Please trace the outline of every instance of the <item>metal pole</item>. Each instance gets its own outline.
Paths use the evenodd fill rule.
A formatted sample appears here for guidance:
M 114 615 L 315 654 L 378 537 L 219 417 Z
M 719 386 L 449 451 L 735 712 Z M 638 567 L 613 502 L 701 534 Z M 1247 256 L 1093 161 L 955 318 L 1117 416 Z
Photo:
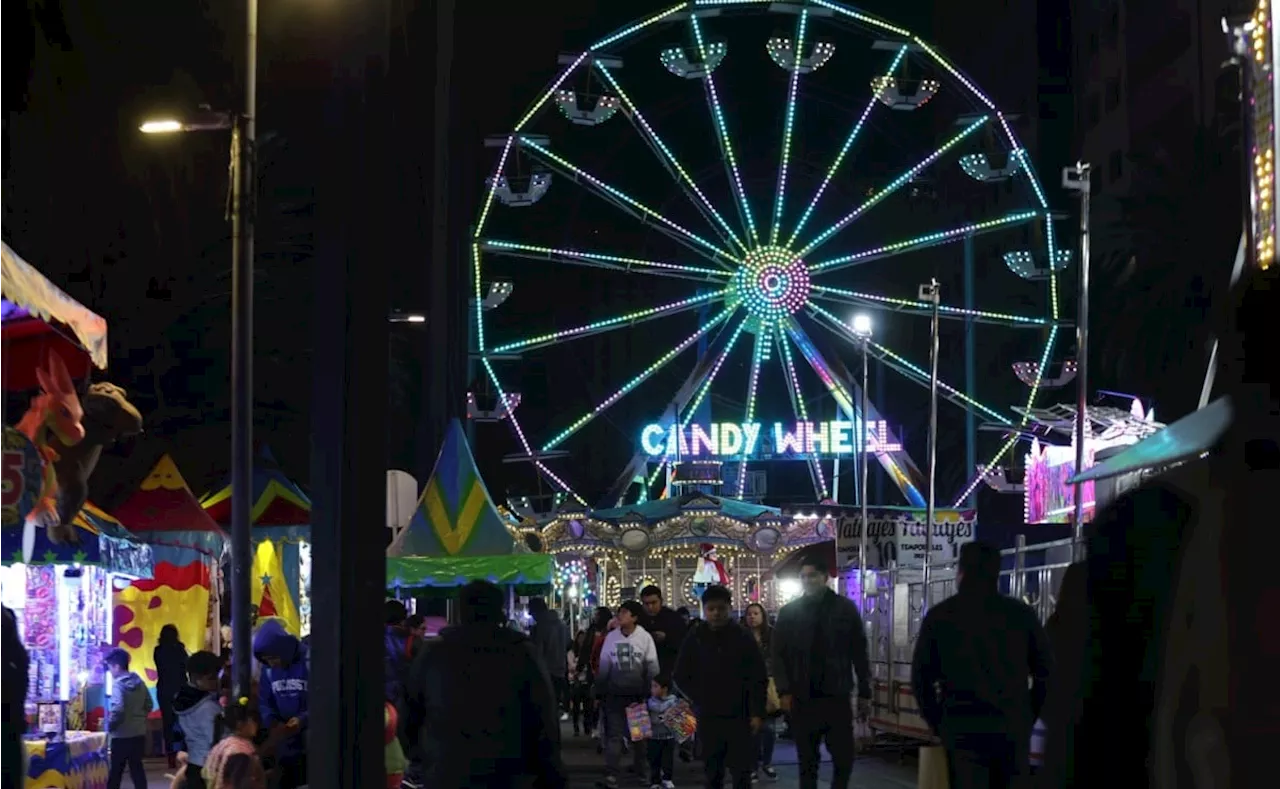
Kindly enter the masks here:
M 255 194 L 253 168 L 255 135 L 258 0 L 246 0 L 245 104 L 243 113 L 236 113 L 232 131 L 233 182 L 232 189 L 232 269 L 231 470 L 232 492 L 231 530 L 233 679 L 236 697 L 250 696 L 251 684 L 251 525 L 253 414 L 253 310 Z
M 869 465 L 866 416 L 869 408 L 868 384 L 869 372 L 868 350 L 869 338 L 864 336 L 861 340 L 862 362 L 861 401 L 858 422 L 858 438 L 855 448 L 859 458 L 860 488 L 860 518 L 861 522 L 859 540 L 859 591 L 858 600 L 865 615 L 866 611 L 867 550 L 869 521 L 868 508 L 868 495 Z
M 963 244 L 964 274 L 964 305 L 966 310 L 971 310 L 965 320 L 965 395 L 971 398 L 975 396 L 976 386 L 976 325 L 972 317 L 975 306 L 975 280 L 974 237 L 972 233 L 965 236 Z M 965 420 L 966 475 L 974 473 L 977 466 L 977 451 L 976 444 L 977 422 L 976 415 L 972 409 L 965 409 Z M 969 508 L 975 507 L 978 487 L 974 486 L 965 504 Z
M 1088 336 L 1090 269 L 1090 245 L 1089 228 L 1091 166 L 1086 163 L 1076 163 L 1076 174 L 1081 203 L 1080 214 L 1080 259 L 1078 276 L 1077 353 L 1077 416 L 1075 428 L 1075 470 L 1078 475 L 1084 470 L 1086 440 L 1092 432 L 1088 428 Z M 1073 531 L 1075 550 L 1078 556 L 1083 532 L 1084 518 L 1083 483 L 1076 482 L 1073 492 L 1074 506 Z
M 930 358 L 930 402 L 928 444 L 928 490 L 926 520 L 925 553 L 922 575 L 922 615 L 928 610 L 930 598 L 930 566 L 932 562 L 933 533 L 934 529 L 936 502 L 937 431 L 938 421 L 938 370 L 940 286 L 936 278 L 932 278 L 929 284 L 921 288 L 927 291 L 928 299 L 932 305 L 932 316 Z

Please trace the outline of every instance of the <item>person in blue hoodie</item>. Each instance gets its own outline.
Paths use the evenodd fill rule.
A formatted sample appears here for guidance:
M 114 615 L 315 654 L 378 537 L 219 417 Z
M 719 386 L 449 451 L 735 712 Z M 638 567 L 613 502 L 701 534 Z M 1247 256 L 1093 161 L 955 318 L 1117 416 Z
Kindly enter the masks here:
M 309 704 L 309 657 L 306 647 L 287 631 L 279 620 L 267 619 L 259 628 L 253 640 L 254 654 L 264 666 L 260 676 L 258 695 L 261 723 L 266 730 L 281 738 L 276 751 L 280 789 L 294 789 L 307 783 L 306 733 Z
M 222 662 L 220 656 L 207 651 L 200 651 L 191 656 L 184 667 L 190 682 L 179 689 L 171 700 L 176 722 L 172 740 L 178 751 L 186 752 L 185 789 L 205 789 L 202 768 L 209 752 L 217 739 L 217 720 L 222 710 L 218 697 L 219 677 Z

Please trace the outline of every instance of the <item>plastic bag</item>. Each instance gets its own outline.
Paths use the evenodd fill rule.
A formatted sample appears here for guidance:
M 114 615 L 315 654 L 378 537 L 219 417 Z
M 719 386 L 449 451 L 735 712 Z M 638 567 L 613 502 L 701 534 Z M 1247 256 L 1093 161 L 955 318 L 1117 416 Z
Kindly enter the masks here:
M 635 742 L 650 738 L 652 733 L 651 722 L 645 702 L 629 705 L 626 709 L 626 718 L 630 739 Z
M 680 743 L 686 742 L 692 738 L 696 732 L 696 718 L 689 703 L 685 699 L 680 699 L 660 716 L 660 722 L 669 728 Z

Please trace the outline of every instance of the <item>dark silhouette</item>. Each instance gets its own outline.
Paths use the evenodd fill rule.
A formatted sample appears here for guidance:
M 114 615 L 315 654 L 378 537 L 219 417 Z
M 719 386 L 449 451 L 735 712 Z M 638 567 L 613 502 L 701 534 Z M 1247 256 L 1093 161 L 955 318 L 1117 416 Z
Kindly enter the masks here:
M 24 749 L 22 738 L 26 731 L 26 722 L 24 708 L 29 680 L 29 664 L 28 654 L 19 636 L 17 621 L 12 610 L 4 606 L 2 642 L 0 648 L 3 671 L 0 702 L 0 724 L 3 728 L 3 749 L 0 753 L 0 769 L 5 787 L 19 787 L 24 785 Z
M 1047 637 L 1034 611 L 1024 603 L 998 593 L 1000 556 L 996 547 L 976 541 L 961 547 L 957 593 L 928 610 L 917 639 L 912 670 L 913 689 L 922 715 L 934 733 L 941 738 L 947 753 L 951 789 L 1006 788 L 1028 773 L 1031 730 L 1044 705 L 1052 660 Z
M 189 658 L 185 645 L 181 642 L 176 625 L 168 624 L 162 627 L 157 644 L 153 651 L 153 657 L 157 672 L 156 689 L 156 698 L 162 717 L 164 746 L 172 768 L 174 761 L 175 725 L 177 721 L 174 704 L 175 695 L 188 683 L 187 667 Z

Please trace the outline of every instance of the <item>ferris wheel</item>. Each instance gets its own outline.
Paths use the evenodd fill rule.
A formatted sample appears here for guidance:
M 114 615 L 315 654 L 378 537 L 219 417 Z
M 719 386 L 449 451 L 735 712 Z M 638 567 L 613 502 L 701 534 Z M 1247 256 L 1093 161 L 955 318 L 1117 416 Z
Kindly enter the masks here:
M 897 26 L 829 0 L 691 0 L 630 23 L 579 53 L 560 54 L 561 71 L 506 133 L 486 139 L 497 160 L 472 229 L 473 355 L 497 405 L 482 413 L 472 400 L 472 417 L 509 420 L 528 461 L 550 482 L 587 505 L 553 463 L 582 429 L 677 358 L 697 356 L 691 371 L 652 420 L 653 427 L 606 497 L 611 506 L 646 497 L 701 436 L 685 434 L 735 354 L 747 368 L 741 426 L 756 420 L 762 383 L 774 376 L 799 424 L 814 424 L 806 396 L 825 391 L 910 504 L 923 506 L 926 479 L 838 357 L 814 341 L 847 342 L 912 381 L 929 385 L 928 363 L 857 332 L 847 320 L 849 308 L 888 312 L 893 321 L 967 320 L 1035 338 L 1015 370 L 1025 387 L 1017 401 L 991 406 L 942 379 L 937 394 L 1004 432 L 998 450 L 984 468 L 993 468 L 1015 447 L 1039 392 L 1069 379 L 1069 365 L 1054 378 L 1048 373 L 1061 326 L 1058 277 L 1071 255 L 1055 242 L 1050 204 L 1007 114 L 926 41 Z M 519 395 L 504 383 L 512 368 L 545 348 L 611 332 L 655 332 L 681 321 L 686 328 L 601 399 L 536 430 L 518 417 Z M 881 276 L 922 250 L 989 235 L 1008 239 L 997 272 L 1026 293 L 1005 309 L 978 309 L 929 300 L 922 291 L 883 284 Z M 506 297 L 539 280 L 564 277 L 656 280 L 685 289 L 652 305 L 522 335 L 500 318 Z M 984 193 L 1000 193 L 989 213 L 945 226 L 902 226 L 915 212 L 877 208 L 928 189 L 930 175 L 948 166 L 982 206 Z M 607 205 L 620 230 L 580 239 L 568 236 L 566 211 L 548 209 L 552 190 L 573 190 Z M 738 461 L 723 481 L 725 495 L 742 495 L 751 454 L 725 427 L 721 457 Z M 794 447 L 807 463 L 817 498 L 828 498 L 828 481 L 815 445 L 801 436 Z M 760 155 L 763 135 L 743 129 L 742 116 L 760 117 L 770 107 L 776 122 L 768 156 Z M 878 127 L 895 155 L 863 155 Z M 981 483 L 982 471 L 969 468 L 957 506 Z M 643 145 L 643 158 L 612 147 L 623 137 Z M 872 186 L 849 193 L 858 173 L 871 169 Z M 806 162 L 823 161 L 808 177 L 800 177 L 800 150 Z M 654 182 L 662 183 L 669 199 L 649 198 Z M 670 112 L 673 100 L 698 111 Z

